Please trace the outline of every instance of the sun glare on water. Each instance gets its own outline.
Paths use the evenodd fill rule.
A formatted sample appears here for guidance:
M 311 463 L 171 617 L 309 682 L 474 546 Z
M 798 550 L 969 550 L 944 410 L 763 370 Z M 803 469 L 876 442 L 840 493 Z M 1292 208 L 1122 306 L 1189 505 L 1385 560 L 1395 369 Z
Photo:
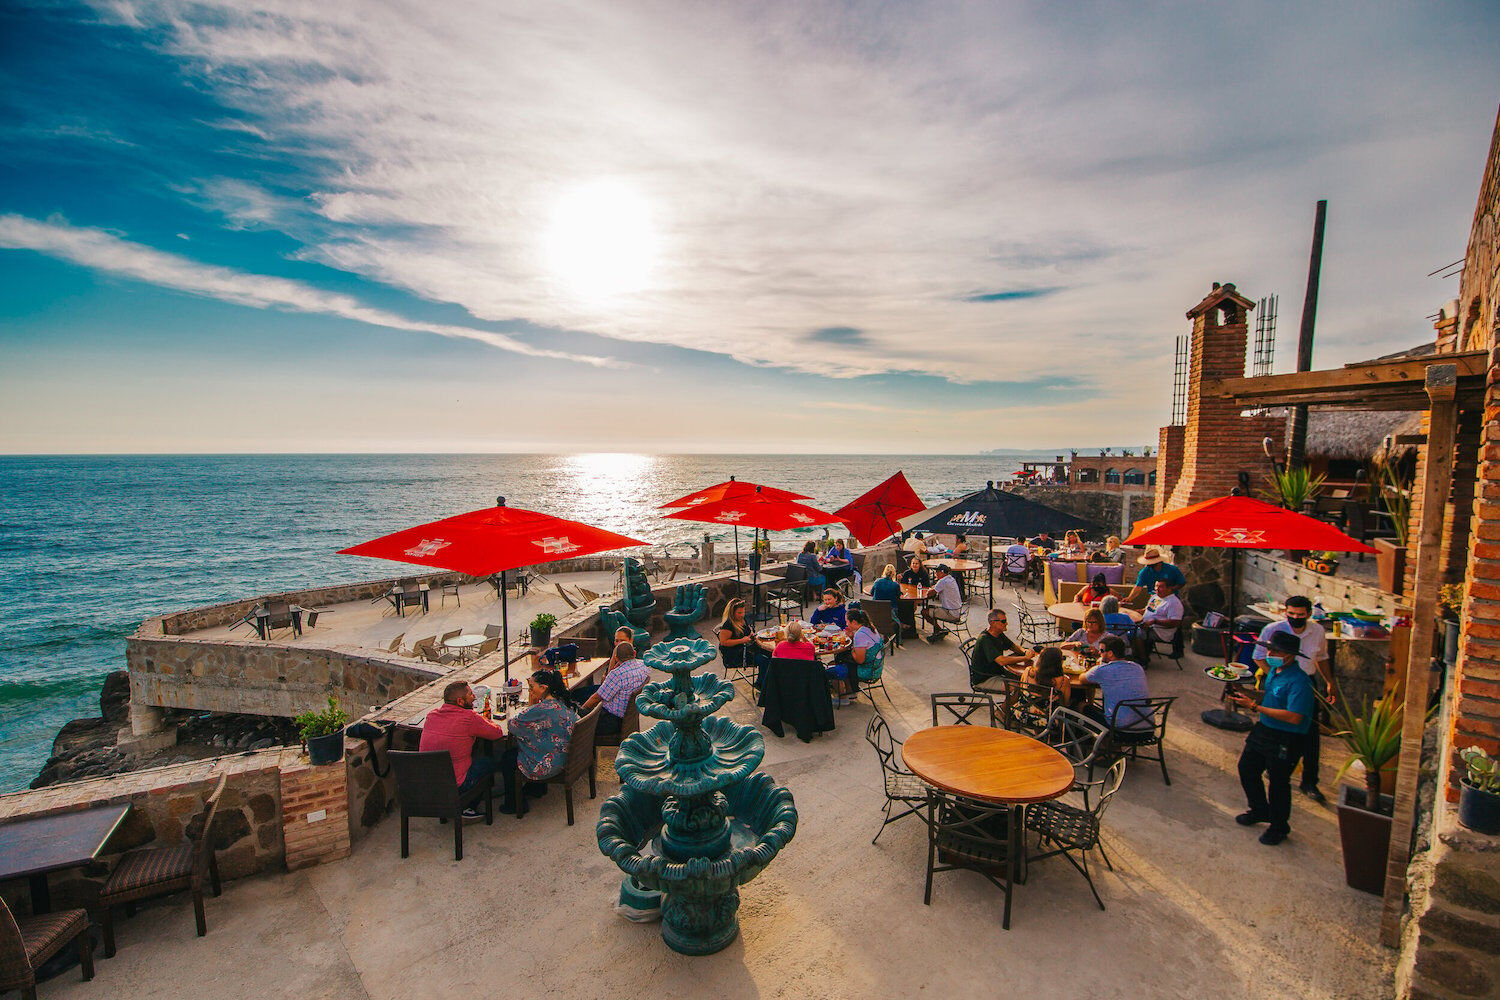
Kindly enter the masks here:
M 594 299 L 634 292 L 646 288 L 657 256 L 658 240 L 649 203 L 638 191 L 624 181 L 600 179 L 574 186 L 563 193 L 555 204 L 543 246 L 546 266 L 575 296 Z

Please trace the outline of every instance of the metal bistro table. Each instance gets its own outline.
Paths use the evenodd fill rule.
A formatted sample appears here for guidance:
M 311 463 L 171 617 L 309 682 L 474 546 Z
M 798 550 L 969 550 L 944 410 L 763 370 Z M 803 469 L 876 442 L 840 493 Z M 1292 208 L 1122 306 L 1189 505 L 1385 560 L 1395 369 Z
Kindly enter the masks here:
M 443 642 L 444 647 L 456 651 L 460 658 L 460 663 L 467 663 L 473 651 L 487 640 L 487 636 L 481 633 L 467 633 L 461 634 Z
M 902 760 L 913 773 L 932 786 L 966 798 L 1009 806 L 1006 890 L 1003 925 L 1009 926 L 1012 890 L 1016 880 L 1018 858 L 1024 849 L 1024 805 L 1059 798 L 1071 788 L 1075 777 L 1073 766 L 1059 751 L 1023 734 L 981 726 L 947 725 L 923 729 L 911 735 L 902 748 Z
M 50 912 L 51 904 L 47 875 L 51 872 L 81 867 L 95 860 L 131 809 L 130 803 L 97 806 L 91 808 L 13 821 L 0 825 L 0 882 L 24 877 L 29 880 L 33 914 Z

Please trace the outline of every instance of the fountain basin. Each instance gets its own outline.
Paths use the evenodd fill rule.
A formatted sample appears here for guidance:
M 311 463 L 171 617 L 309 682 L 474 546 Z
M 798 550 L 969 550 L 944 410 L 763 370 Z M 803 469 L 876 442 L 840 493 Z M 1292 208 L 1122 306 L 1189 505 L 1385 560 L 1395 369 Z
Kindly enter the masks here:
M 680 747 L 684 737 L 672 722 L 660 722 L 650 729 L 627 737 L 616 759 L 615 768 L 623 785 L 657 796 L 696 797 L 723 790 L 751 775 L 764 757 L 764 740 L 760 733 L 722 716 L 711 716 L 701 720 L 701 735 L 707 741 L 708 754 L 696 760 L 685 760 L 674 752 L 674 746 Z

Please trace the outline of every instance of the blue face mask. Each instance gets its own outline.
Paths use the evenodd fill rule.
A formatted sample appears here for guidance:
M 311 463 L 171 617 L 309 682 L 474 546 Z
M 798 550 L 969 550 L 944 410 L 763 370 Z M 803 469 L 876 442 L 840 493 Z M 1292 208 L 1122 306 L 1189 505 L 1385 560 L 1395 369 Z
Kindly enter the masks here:
M 1267 656 L 1267 664 L 1272 668 L 1281 668 L 1286 662 L 1285 658 L 1278 656 Z

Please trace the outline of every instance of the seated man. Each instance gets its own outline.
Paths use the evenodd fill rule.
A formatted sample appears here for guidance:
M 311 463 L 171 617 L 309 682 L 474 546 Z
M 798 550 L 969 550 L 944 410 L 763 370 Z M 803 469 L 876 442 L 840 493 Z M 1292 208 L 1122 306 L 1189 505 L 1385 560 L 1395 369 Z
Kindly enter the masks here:
M 1028 541 L 1031 547 L 1045 550 L 1049 552 L 1053 551 L 1057 548 L 1057 544 L 1048 531 L 1043 530 L 1036 536 Z
M 980 634 L 972 652 L 969 668 L 971 687 L 976 690 L 1004 691 L 1003 679 L 1008 676 L 1016 676 L 1018 669 L 1029 663 L 1032 657 L 1015 644 L 1005 633 L 1008 623 L 1006 611 L 993 608 L 988 614 L 988 624 L 986 630 Z
M 1185 612 L 1181 599 L 1175 593 L 1176 587 L 1165 579 L 1158 579 L 1155 585 L 1156 592 L 1147 605 L 1141 621 L 1141 626 L 1137 633 L 1137 652 L 1144 663 L 1157 641 L 1171 645 L 1176 643 Z
M 926 605 L 923 609 L 923 618 L 933 629 L 928 641 L 934 643 L 939 642 L 949 631 L 941 623 L 959 623 L 964 621 L 964 603 L 957 581 L 946 566 L 938 565 L 936 569 L 936 578 L 933 588 L 933 596 L 939 600 L 937 605 Z
M 926 555 L 929 551 L 924 532 L 918 531 L 904 542 L 902 546 L 903 551 L 909 552 L 918 555 Z
M 1116 718 L 1116 707 L 1123 700 L 1149 697 L 1144 670 L 1139 664 L 1125 658 L 1126 646 L 1121 638 L 1110 635 L 1100 642 L 1101 662 L 1083 675 L 1082 680 L 1099 685 L 1102 704 L 1091 704 L 1082 709 L 1085 714 L 1105 725 L 1120 729 L 1145 729 L 1152 725 L 1151 716 L 1134 709 L 1127 709 Z
M 475 739 L 500 740 L 506 736 L 501 727 L 474 711 L 475 694 L 466 681 L 453 681 L 444 688 L 442 705 L 427 714 L 419 742 L 419 751 L 448 751 L 461 795 L 468 792 L 487 775 L 500 773 L 502 758 L 482 755 L 475 758 L 473 751 Z M 465 819 L 478 819 L 483 814 L 477 807 L 471 806 L 462 812 Z
M 599 718 L 596 733 L 602 735 L 615 735 L 621 732 L 623 718 L 634 695 L 649 681 L 650 669 L 637 657 L 633 643 L 620 641 L 615 647 L 612 660 L 616 665 L 609 671 L 601 685 L 589 696 L 580 709 L 580 716 L 586 715 L 597 705 L 603 705 L 604 709 Z
M 1158 580 L 1165 579 L 1171 583 L 1175 589 L 1186 585 L 1186 579 L 1181 570 L 1171 563 L 1166 562 L 1159 548 L 1148 547 L 1138 561 L 1143 567 L 1138 573 L 1133 589 L 1127 596 L 1124 603 L 1131 607 L 1140 607 L 1142 602 L 1155 592 L 1155 585 Z
M 837 590 L 831 587 L 824 590 L 821 596 L 822 602 L 820 606 L 812 612 L 809 621 L 814 626 L 820 626 L 828 624 L 835 624 L 842 630 L 846 624 L 846 607 L 842 601 L 842 594 Z

